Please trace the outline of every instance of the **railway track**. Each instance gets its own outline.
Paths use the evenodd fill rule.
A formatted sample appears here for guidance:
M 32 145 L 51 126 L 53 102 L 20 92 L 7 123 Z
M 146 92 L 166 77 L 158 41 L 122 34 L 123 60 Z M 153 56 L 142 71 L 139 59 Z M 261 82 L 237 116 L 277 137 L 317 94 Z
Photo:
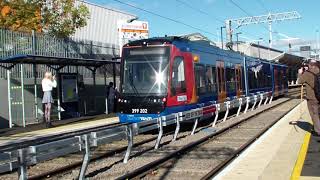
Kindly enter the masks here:
M 279 104 L 251 117 L 239 121 L 227 127 L 221 129 L 216 132 L 203 137 L 180 148 L 171 152 L 160 158 L 145 165 L 131 171 L 117 178 L 118 180 L 123 179 L 139 179 L 143 178 L 148 179 L 210 179 L 226 166 L 251 144 L 297 105 L 298 105 L 300 101 L 296 99 L 289 99 Z M 162 150 L 165 151 L 166 147 Z
M 53 179 L 72 179 L 78 176 L 77 172 L 81 165 L 81 162 L 77 160 L 82 158 L 82 155 L 72 155 L 69 157 L 65 157 L 60 159 L 50 160 L 51 162 L 46 162 L 38 166 L 32 167 L 28 170 L 30 175 L 28 179 L 39 179 L 47 177 L 51 177 Z M 104 171 L 112 171 L 113 167 L 117 168 L 119 166 L 127 166 L 132 163 L 130 162 L 127 164 L 122 164 L 123 153 L 125 153 L 127 142 L 125 141 L 114 144 L 98 149 L 93 158 L 89 167 L 89 172 L 88 177 L 99 178 L 100 174 L 101 174 L 106 178 Z M 147 154 L 155 153 L 153 145 L 157 135 L 144 135 L 139 138 L 138 142 L 134 144 L 134 149 L 138 149 L 133 152 L 132 158 L 137 158 L 142 157 Z M 162 146 L 165 147 L 171 144 L 171 136 L 168 135 L 172 132 L 169 132 L 166 137 L 163 138 Z M 183 141 L 188 137 L 189 132 L 183 132 L 178 138 Z M 118 177 L 128 172 L 124 172 L 120 170 L 116 175 L 112 175 L 111 177 Z M 293 91 L 293 88 L 289 94 L 289 95 L 297 93 L 299 91 Z M 70 159 L 74 162 L 68 164 L 65 159 Z M 200 131 L 209 127 L 210 126 L 205 126 L 198 129 Z M 225 122 L 225 127 L 228 128 L 228 122 Z M 52 166 L 49 163 L 53 164 L 52 168 L 47 168 Z M 39 171 L 44 171 L 40 174 L 38 174 Z M 65 166 L 61 166 L 61 161 L 63 164 Z M 56 168 L 55 166 L 59 166 L 61 167 Z M 46 169 L 53 169 L 49 171 Z M 110 176 L 107 175 L 108 180 Z M 220 126 L 218 123 L 218 127 Z

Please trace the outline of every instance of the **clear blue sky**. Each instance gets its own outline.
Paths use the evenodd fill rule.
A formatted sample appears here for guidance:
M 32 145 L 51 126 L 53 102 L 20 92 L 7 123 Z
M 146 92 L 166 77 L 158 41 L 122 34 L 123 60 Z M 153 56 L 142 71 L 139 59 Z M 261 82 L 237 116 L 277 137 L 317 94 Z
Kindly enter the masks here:
M 236 6 L 229 0 L 119 0 L 153 12 L 185 23 L 212 33 L 212 34 L 201 32 L 203 34 L 213 40 L 218 41 L 220 36 L 219 34 L 222 23 L 225 19 L 245 17 L 249 14 L 254 16 L 266 14 L 269 12 L 274 13 L 292 11 L 298 11 L 302 17 L 302 19 L 276 23 L 273 23 L 273 30 L 293 38 L 301 38 L 293 41 L 312 40 L 317 40 L 317 35 L 316 30 L 320 28 L 320 11 L 319 13 L 320 4 L 320 0 L 269 0 L 232 0 L 248 13 L 243 12 L 240 8 Z M 176 35 L 196 32 L 200 31 L 164 19 L 122 4 L 113 0 L 88 0 L 91 2 L 122 10 L 137 15 L 139 19 L 148 21 L 150 25 L 150 36 Z M 241 40 L 256 39 L 263 38 L 266 44 L 268 40 L 269 34 L 267 30 L 267 24 L 261 25 L 250 25 L 239 28 L 238 31 L 243 33 L 239 36 Z M 285 38 L 284 36 L 273 34 L 274 41 Z

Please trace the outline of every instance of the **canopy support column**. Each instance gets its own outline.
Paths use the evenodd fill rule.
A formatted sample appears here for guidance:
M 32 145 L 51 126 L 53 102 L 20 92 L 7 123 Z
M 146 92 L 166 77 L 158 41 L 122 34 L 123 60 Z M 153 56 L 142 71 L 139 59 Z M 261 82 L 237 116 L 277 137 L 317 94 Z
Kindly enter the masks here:
M 24 68 L 23 64 L 20 64 L 20 73 L 21 89 L 21 94 L 22 110 L 22 115 L 23 127 L 26 127 L 25 110 L 25 101 L 24 97 L 25 99 L 24 94 L 24 71 L 23 66 Z
M 34 82 L 34 102 L 35 100 L 34 104 L 35 103 L 34 107 L 35 105 L 35 117 L 38 122 L 39 122 L 38 115 L 38 102 L 37 97 L 38 99 L 37 94 L 37 65 L 35 64 L 33 64 L 33 68 Z

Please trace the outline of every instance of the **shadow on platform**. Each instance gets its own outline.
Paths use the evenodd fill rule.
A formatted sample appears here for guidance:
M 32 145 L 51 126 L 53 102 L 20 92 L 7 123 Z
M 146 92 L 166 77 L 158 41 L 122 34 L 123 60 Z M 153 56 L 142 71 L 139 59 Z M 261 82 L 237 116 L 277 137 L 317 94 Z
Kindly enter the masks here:
M 305 131 L 310 132 L 311 132 L 312 128 L 313 130 L 313 125 L 311 123 L 302 121 L 297 121 L 295 125 L 296 126 Z

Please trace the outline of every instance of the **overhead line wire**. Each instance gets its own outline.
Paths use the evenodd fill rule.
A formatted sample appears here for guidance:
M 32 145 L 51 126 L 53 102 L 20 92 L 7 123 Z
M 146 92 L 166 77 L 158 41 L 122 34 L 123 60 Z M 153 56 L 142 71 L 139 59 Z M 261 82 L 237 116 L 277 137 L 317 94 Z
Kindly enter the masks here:
M 215 34 L 210 32 L 194 26 L 183 22 L 166 16 L 164 16 L 160 14 L 155 13 L 146 9 L 141 8 L 131 4 L 118 0 L 113 0 L 121 4 L 137 9 L 153 15 L 176 23 L 179 24 L 183 25 L 188 27 L 205 33 L 210 34 L 216 37 L 219 37 Z
M 258 4 L 264 9 L 266 13 L 269 13 L 270 12 L 266 7 L 262 1 L 263 0 L 257 0 Z
M 182 0 L 175 0 L 178 2 L 193 10 L 205 15 L 210 16 L 208 17 L 214 18 L 214 20 L 223 24 L 225 24 L 225 21 L 213 16 L 210 14 L 200 9 L 197 9 L 188 3 Z M 254 35 L 243 30 L 241 31 L 244 32 L 244 33 L 249 35 L 252 36 L 259 37 L 255 35 Z M 222 38 L 225 40 L 226 40 L 226 38 Z
M 224 24 L 225 22 L 222 20 L 218 18 L 213 16 L 206 12 L 200 9 L 195 9 L 195 7 L 194 7 L 188 3 L 184 1 L 180 0 L 175 0 L 178 2 L 186 6 L 195 11 L 199 11 L 198 12 L 208 16 L 215 19 L 215 20 Z
M 239 5 L 232 0 L 229 0 L 233 5 L 237 7 L 246 14 L 251 17 L 255 17 L 249 13 Z M 264 26 L 266 25 L 261 24 L 260 25 L 268 31 L 269 31 L 268 27 Z

